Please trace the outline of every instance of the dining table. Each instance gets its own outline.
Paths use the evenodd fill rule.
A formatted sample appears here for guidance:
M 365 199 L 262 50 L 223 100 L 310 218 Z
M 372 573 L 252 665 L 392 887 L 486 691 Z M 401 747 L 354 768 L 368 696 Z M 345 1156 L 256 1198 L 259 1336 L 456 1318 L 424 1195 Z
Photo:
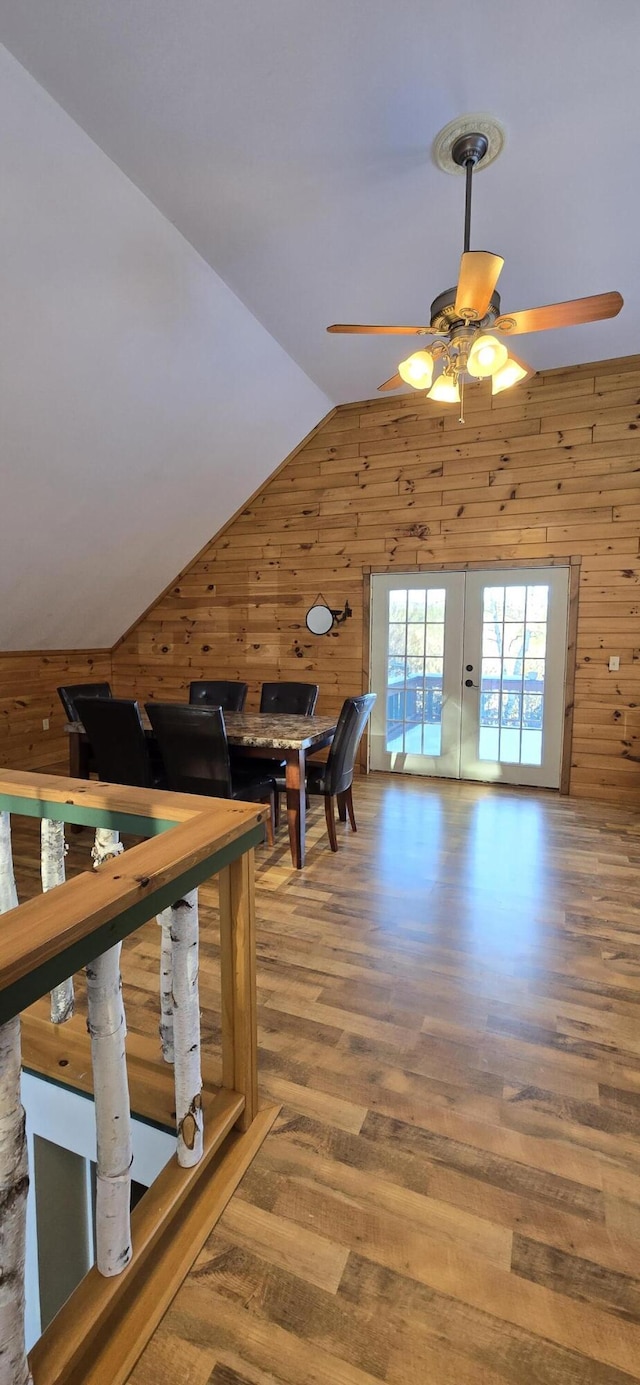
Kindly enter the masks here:
M 331 745 L 337 726 L 337 717 L 303 716 L 277 713 L 225 712 L 224 717 L 229 747 L 242 756 L 284 761 L 287 816 L 291 855 L 294 867 L 301 870 L 305 861 L 306 810 L 306 757 Z M 69 777 L 89 779 L 90 775 L 91 753 L 88 738 L 81 721 L 66 723 L 65 730 L 69 738 Z M 141 712 L 145 734 L 153 741 L 154 734 L 146 714 Z

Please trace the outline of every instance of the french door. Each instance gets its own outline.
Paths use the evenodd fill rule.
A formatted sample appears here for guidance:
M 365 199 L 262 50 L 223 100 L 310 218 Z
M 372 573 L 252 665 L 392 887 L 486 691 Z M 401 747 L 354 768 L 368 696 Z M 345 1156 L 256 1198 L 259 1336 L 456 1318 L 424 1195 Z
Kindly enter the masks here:
M 557 788 L 560 784 L 568 612 L 568 567 L 376 575 L 372 579 L 371 668 L 373 689 L 378 695 L 371 723 L 371 768 L 422 774 Z

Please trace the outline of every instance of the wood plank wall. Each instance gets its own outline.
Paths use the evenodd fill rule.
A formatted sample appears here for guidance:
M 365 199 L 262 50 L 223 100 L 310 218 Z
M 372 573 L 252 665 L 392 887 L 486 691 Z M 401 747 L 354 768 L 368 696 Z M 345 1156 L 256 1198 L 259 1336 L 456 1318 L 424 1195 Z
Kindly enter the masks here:
M 113 668 L 117 691 L 182 700 L 190 678 L 221 675 L 249 680 L 254 707 L 263 678 L 317 679 L 321 687 L 320 712 L 334 712 L 346 694 L 362 690 L 365 641 L 363 596 L 366 570 L 411 569 L 418 565 L 484 563 L 564 557 L 581 558 L 578 648 L 571 792 L 640 806 L 640 356 L 542 373 L 527 385 L 492 399 L 487 382 L 467 391 L 466 424 L 459 425 L 455 409 L 439 407 L 414 393 L 342 406 L 209 546 L 114 651 Z M 304 613 L 320 591 L 333 607 L 351 602 L 354 617 L 323 640 L 306 632 Z M 622 657 L 618 675 L 607 671 L 609 653 Z
M 3 767 L 25 769 L 44 768 L 67 761 L 67 742 L 64 733 L 64 714 L 55 688 L 61 685 L 83 682 L 111 680 L 111 651 L 0 652 L 0 763 Z M 42 722 L 49 719 L 49 731 L 43 731 Z

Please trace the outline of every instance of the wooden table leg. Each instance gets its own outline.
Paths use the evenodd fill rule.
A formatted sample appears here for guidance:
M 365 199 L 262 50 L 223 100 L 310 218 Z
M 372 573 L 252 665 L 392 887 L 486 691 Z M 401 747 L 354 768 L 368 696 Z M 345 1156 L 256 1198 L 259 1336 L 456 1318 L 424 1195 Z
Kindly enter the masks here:
M 306 810 L 305 775 L 305 750 L 291 750 L 286 752 L 286 772 L 285 776 L 288 826 L 293 865 L 299 870 L 304 866 L 305 854 Z
M 221 981 L 222 1034 L 222 1084 L 224 1088 L 244 1094 L 245 1108 L 237 1123 L 240 1129 L 246 1130 L 256 1116 L 258 1108 L 257 1074 L 256 955 L 254 887 L 255 856 L 253 848 L 219 872 Z
M 76 732 L 71 732 L 68 737 L 69 741 L 69 774 L 71 778 L 90 779 L 90 747 L 87 738 Z

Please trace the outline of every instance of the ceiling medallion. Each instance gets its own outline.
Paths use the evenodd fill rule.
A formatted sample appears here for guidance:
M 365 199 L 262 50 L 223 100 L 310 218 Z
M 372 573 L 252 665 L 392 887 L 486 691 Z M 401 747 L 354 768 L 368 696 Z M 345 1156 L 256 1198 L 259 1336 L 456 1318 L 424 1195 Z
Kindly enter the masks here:
M 453 157 L 453 148 L 457 141 L 461 138 L 481 132 L 488 144 L 482 160 L 482 167 L 486 168 L 498 158 L 504 147 L 506 140 L 506 133 L 504 128 L 496 118 L 486 112 L 472 115 L 458 117 L 451 121 L 439 132 L 433 143 L 432 152 L 435 163 L 444 172 L 459 175 L 466 171 Z

